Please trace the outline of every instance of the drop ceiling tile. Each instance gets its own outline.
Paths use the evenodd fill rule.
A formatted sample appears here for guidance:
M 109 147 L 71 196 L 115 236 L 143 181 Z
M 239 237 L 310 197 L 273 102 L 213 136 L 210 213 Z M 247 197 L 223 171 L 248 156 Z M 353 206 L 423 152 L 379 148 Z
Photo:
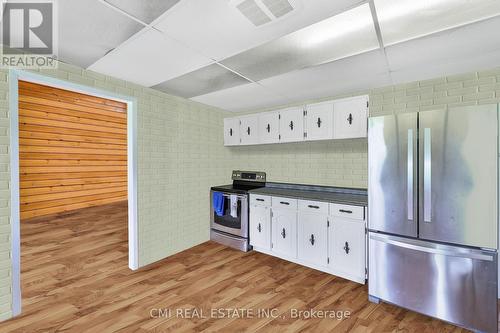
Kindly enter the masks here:
M 295 70 L 343 58 L 379 48 L 379 45 L 369 5 L 365 4 L 302 29 L 265 44 L 229 58 L 220 63 L 242 74 L 252 80 L 256 81 Z
M 187 98 L 195 96 L 204 95 L 208 93 L 241 85 L 251 82 L 238 75 L 217 64 L 213 64 L 175 78 L 159 84 L 152 88 L 171 94 Z
M 91 70 L 126 80 L 149 87 L 208 65 L 211 61 L 189 49 L 178 42 L 153 29 L 142 32 L 128 41 L 115 50 L 99 60 L 90 67 Z
M 209 105 L 215 106 L 228 111 L 239 112 L 260 109 L 265 107 L 281 105 L 286 103 L 288 99 L 273 92 L 269 89 L 255 83 L 250 83 L 231 88 L 214 92 L 204 95 L 192 98 L 192 100 Z
M 107 2 L 144 22 L 149 24 L 179 2 L 181 0 L 149 0 L 145 1 L 129 0 L 104 0 Z
M 208 1 L 190 0 L 183 0 L 168 11 L 161 17 L 155 27 L 172 37 L 216 60 L 221 60 L 275 39 L 302 28 L 342 12 L 355 6 L 361 2 L 360 0 L 338 0 L 334 1 L 316 0 L 297 0 L 292 2 L 296 6 L 294 10 L 279 19 L 257 27 L 241 14 L 235 6 L 242 1 L 232 0 L 212 0 Z
M 389 45 L 459 26 L 474 22 L 495 16 L 500 15 L 500 1 L 496 0 L 424 0 L 375 0 L 375 5 L 381 29 L 382 35 L 385 45 Z
M 85 68 L 93 63 L 136 33 L 141 30 L 143 26 L 103 4 L 96 0 L 80 1 L 82 0 L 65 0 L 58 2 L 58 8 L 59 12 L 58 19 L 59 24 L 58 35 L 59 40 L 58 45 L 59 50 L 58 55 L 60 60 L 72 64 Z
M 500 34 L 493 34 L 492 31 L 500 31 L 500 17 L 496 17 L 487 20 L 413 40 L 391 46 L 386 48 L 387 57 L 394 83 L 428 79 L 436 77 L 461 73 L 469 71 L 474 71 L 499 66 L 498 55 L 500 51 Z
M 370 52 L 316 66 L 270 78 L 260 81 L 259 83 L 272 90 L 289 97 L 289 103 L 298 102 L 350 93 L 354 93 L 373 88 L 390 85 L 391 81 L 389 73 L 383 53 L 379 50 L 375 50 Z

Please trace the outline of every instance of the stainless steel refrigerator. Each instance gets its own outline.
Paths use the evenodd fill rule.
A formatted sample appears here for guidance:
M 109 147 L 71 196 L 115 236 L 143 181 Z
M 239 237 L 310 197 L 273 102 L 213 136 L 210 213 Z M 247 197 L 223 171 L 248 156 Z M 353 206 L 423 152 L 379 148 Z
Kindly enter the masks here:
M 468 107 L 452 108 L 447 111 L 428 111 L 370 118 L 368 139 L 369 195 L 368 219 L 369 233 L 369 290 L 370 300 L 376 302 L 382 300 L 477 331 L 497 332 L 497 302 L 498 196 L 498 104 Z

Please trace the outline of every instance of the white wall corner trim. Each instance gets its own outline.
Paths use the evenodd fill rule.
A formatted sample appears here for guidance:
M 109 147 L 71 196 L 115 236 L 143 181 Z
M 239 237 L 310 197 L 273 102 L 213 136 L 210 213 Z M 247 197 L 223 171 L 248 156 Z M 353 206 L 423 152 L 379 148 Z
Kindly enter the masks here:
M 9 99 L 10 121 L 10 189 L 11 199 L 10 203 L 11 211 L 10 221 L 11 227 L 12 291 L 12 316 L 18 316 L 21 312 L 20 260 L 20 211 L 19 156 L 18 84 L 19 80 L 31 82 L 93 96 L 119 101 L 127 104 L 127 147 L 128 155 L 127 159 L 128 187 L 128 232 L 129 268 L 135 270 L 139 268 L 138 227 L 137 201 L 138 167 L 138 158 L 137 129 L 138 125 L 137 108 L 137 101 L 136 97 L 125 96 L 111 92 L 31 72 L 11 68 L 9 72 Z

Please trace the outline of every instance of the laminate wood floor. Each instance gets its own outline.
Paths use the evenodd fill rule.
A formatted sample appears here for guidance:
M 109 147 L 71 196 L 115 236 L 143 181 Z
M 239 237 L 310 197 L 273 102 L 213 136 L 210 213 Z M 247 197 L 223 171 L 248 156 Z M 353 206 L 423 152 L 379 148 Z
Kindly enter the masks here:
M 41 218 L 21 222 L 23 315 L 0 324 L 1 332 L 259 332 L 465 332 L 458 328 L 430 318 L 386 304 L 375 305 L 367 301 L 367 287 L 256 252 L 242 253 L 211 242 L 202 244 L 134 272 L 128 269 L 127 228 L 127 203 L 117 203 Z M 349 319 L 314 319 L 292 318 L 292 309 L 305 310 L 312 309 L 330 311 L 350 312 Z M 216 315 L 232 315 L 232 318 L 216 319 L 210 309 L 226 309 Z M 259 313 L 257 309 L 273 309 L 274 317 Z M 177 309 L 186 317 L 198 314 L 207 318 L 180 318 Z M 158 309 L 171 309 L 171 313 L 164 311 L 158 319 Z

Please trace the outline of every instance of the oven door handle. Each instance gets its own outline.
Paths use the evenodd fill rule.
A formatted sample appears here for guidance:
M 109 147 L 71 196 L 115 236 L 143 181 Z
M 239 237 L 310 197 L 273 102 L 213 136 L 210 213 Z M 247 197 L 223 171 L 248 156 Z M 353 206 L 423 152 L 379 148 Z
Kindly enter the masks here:
M 246 200 L 247 198 L 247 196 L 245 195 L 237 195 L 235 196 L 239 199 Z M 224 198 L 225 197 L 230 198 L 230 196 L 232 195 L 228 194 L 223 193 Z

